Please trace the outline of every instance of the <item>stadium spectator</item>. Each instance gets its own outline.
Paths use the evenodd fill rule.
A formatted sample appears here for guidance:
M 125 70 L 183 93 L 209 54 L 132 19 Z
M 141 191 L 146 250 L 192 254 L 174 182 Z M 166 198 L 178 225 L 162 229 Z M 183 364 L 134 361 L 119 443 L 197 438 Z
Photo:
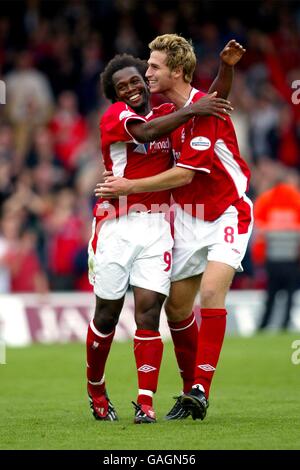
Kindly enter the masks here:
M 20 235 L 18 242 L 17 249 L 14 250 L 10 258 L 11 284 L 11 292 L 31 292 L 46 293 L 49 291 L 49 287 L 47 279 L 43 271 L 38 257 L 35 251 L 36 241 L 36 232 L 29 230 L 24 230 Z M 30 275 L 26 275 L 26 273 L 30 273 Z
M 68 27 L 64 21 L 59 21 L 55 20 L 52 26 L 53 29 L 51 37 L 51 54 L 43 59 L 40 65 L 41 70 L 48 75 L 54 95 L 57 99 L 65 90 L 75 91 L 77 86 L 80 75 L 80 68 L 79 59 L 73 46 L 76 36 L 71 34 Z
M 87 138 L 87 124 L 83 117 L 79 114 L 78 110 L 77 97 L 72 91 L 65 91 L 58 97 L 58 107 L 50 124 L 50 128 L 54 138 L 56 154 L 66 169 L 72 170 L 74 163 L 72 157 L 80 145 Z
M 68 189 L 62 189 L 57 193 L 53 203 L 52 211 L 46 218 L 44 223 L 46 230 L 47 237 L 46 241 L 47 251 L 47 264 L 49 269 L 50 285 L 53 290 L 63 291 L 74 290 L 75 280 L 74 269 L 74 258 L 82 244 L 82 221 L 77 214 L 77 201 L 73 192 Z
M 5 78 L 7 94 L 7 109 L 6 107 L 7 116 L 14 128 L 16 144 L 16 148 L 21 160 L 18 164 L 21 165 L 30 145 L 32 133 L 37 126 L 47 123 L 53 110 L 53 98 L 49 82 L 47 77 L 33 67 L 33 59 L 32 54 L 27 49 L 18 53 L 16 60 L 16 69 L 8 74 Z
M 13 190 L 12 181 L 12 166 L 11 162 L 4 160 L 0 160 L 0 203 L 2 207 L 3 202 L 10 196 Z
M 28 167 L 31 168 L 32 176 L 32 183 L 35 191 L 40 195 L 44 195 L 51 194 L 54 190 L 67 184 L 69 177 L 68 173 L 59 159 L 54 150 L 54 145 L 52 133 L 50 131 L 47 127 L 39 127 L 35 132 L 33 138 L 33 144 L 31 150 L 28 154 L 27 163 Z
M 28 228 L 24 227 L 25 215 L 21 206 L 14 205 L 9 201 L 3 206 L 3 214 L 1 222 L 0 249 L 0 274 L 2 292 L 35 292 L 44 293 L 48 291 L 48 285 L 46 276 L 41 266 L 37 255 L 35 252 L 35 245 L 36 233 Z
M 100 101 L 99 90 L 99 75 L 103 68 L 103 51 L 101 45 L 101 38 L 99 35 L 95 35 L 83 49 L 82 54 L 83 58 L 82 69 L 78 85 L 76 89 L 78 94 L 80 111 L 85 115 L 89 115 L 92 111 L 98 110 Z
M 6 123 L 5 123 L 0 126 L 0 161 L 6 161 L 11 163 L 11 162 L 15 161 L 16 156 L 16 151 L 14 137 L 13 130 L 12 126 Z
M 9 247 L 8 240 L 4 237 L 2 233 L 0 231 L 0 293 L 9 293 L 11 290 L 10 263 L 9 254 Z
M 264 258 L 268 279 L 265 307 L 259 327 L 260 331 L 270 326 L 275 299 L 279 291 L 283 290 L 287 293 L 287 297 L 285 306 L 281 320 L 280 328 L 285 329 L 289 326 L 294 293 L 300 286 L 300 192 L 298 186 L 299 181 L 288 178 L 283 174 L 272 188 L 262 193 L 256 200 L 254 205 L 254 209 L 257 231 L 258 243 L 263 244 L 264 248 Z

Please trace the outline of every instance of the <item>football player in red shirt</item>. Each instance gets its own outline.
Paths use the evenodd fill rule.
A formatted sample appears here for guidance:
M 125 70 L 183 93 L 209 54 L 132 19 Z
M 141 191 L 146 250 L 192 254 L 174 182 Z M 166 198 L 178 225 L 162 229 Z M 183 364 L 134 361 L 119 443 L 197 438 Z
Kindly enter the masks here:
M 169 209 L 170 191 L 160 191 L 130 196 L 125 202 L 115 200 L 110 203 L 102 198 L 97 203 L 95 209 L 94 233 L 89 246 L 89 272 L 96 296 L 96 306 L 95 315 L 88 328 L 87 343 L 87 365 L 88 391 L 92 412 L 97 420 L 116 420 L 117 416 L 114 408 L 107 396 L 104 375 L 104 369 L 128 285 L 133 285 L 135 304 L 135 319 L 137 327 L 134 340 L 134 350 L 137 368 L 139 388 L 135 418 L 136 423 L 155 422 L 155 415 L 152 405 L 152 397 L 156 390 L 163 347 L 158 329 L 161 306 L 169 291 L 171 267 L 171 252 L 173 241 L 164 212 Z M 107 170 L 112 170 L 114 175 L 124 175 L 132 178 L 158 174 L 171 167 L 171 149 L 169 137 L 159 138 L 184 122 L 197 112 L 204 115 L 211 114 L 224 119 L 219 113 L 231 109 L 228 102 L 211 95 L 193 105 L 165 117 L 165 104 L 151 112 L 149 102 L 149 92 L 143 76 L 148 66 L 139 60 L 127 55 L 117 56 L 108 64 L 102 76 L 102 82 L 105 94 L 113 103 L 104 114 L 100 123 L 103 159 Z
M 160 191 L 173 188 L 172 194 L 176 204 L 172 278 L 170 294 L 165 306 L 177 359 L 184 385 L 183 392 L 168 415 L 167 419 L 185 418 L 191 412 L 193 419 L 204 419 L 208 405 L 209 390 L 222 346 L 226 325 L 225 299 L 236 270 L 240 269 L 252 228 L 252 203 L 245 194 L 248 187 L 250 173 L 247 165 L 240 155 L 234 129 L 229 116 L 224 120 L 208 117 L 195 117 L 173 132 L 171 139 L 173 152 L 176 164 L 173 168 L 149 178 L 135 179 L 108 177 L 105 183 L 98 186 L 98 193 L 105 197 L 114 197 L 148 191 Z M 196 58 L 191 43 L 174 33 L 156 37 L 149 45 L 151 51 L 146 76 L 152 93 L 163 93 L 166 98 L 174 103 L 173 109 L 179 109 L 197 101 L 203 97 L 203 93 L 192 87 L 191 82 L 196 63 Z M 198 333 L 192 310 L 196 294 L 200 291 L 201 303 L 201 325 Z M 243 54 L 243 50 L 227 59 L 234 65 Z

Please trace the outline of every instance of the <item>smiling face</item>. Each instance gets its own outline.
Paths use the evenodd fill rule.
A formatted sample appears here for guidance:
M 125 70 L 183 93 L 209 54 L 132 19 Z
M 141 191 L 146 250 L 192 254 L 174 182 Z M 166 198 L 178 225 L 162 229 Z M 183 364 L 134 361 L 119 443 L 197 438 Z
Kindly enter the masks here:
M 175 80 L 174 80 L 176 72 L 171 71 L 166 64 L 167 60 L 167 55 L 165 52 L 154 50 L 156 51 L 151 52 L 150 57 L 148 61 L 148 68 L 146 72 L 146 77 L 149 84 L 149 88 L 151 93 L 164 93 L 170 90 L 175 84 Z
M 112 79 L 114 87 L 118 100 L 124 102 L 137 112 L 141 114 L 149 113 L 149 91 L 145 82 L 143 78 L 136 68 L 132 66 L 133 67 L 126 67 L 117 71 L 113 74 Z

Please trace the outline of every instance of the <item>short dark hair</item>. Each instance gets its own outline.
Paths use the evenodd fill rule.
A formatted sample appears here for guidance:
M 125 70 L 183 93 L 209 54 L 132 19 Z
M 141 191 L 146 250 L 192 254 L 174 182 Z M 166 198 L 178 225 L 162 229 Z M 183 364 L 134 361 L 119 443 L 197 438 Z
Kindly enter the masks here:
M 135 67 L 145 81 L 145 75 L 147 68 L 147 63 L 140 59 L 128 54 L 122 54 L 120 55 L 116 55 L 107 65 L 101 75 L 101 84 L 102 90 L 106 98 L 113 102 L 117 101 L 117 97 L 112 79 L 114 73 L 127 67 Z

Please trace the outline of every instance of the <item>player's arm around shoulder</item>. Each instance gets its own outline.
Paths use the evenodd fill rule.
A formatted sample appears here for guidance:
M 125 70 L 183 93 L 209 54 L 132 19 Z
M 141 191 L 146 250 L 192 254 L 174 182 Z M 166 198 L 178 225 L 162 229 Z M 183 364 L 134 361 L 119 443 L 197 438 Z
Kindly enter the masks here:
M 216 96 L 217 92 L 212 94 L 204 96 L 194 103 L 186 107 L 184 107 L 174 112 L 156 118 L 146 122 L 131 122 L 127 124 L 129 133 L 139 142 L 149 142 L 169 134 L 177 128 L 185 123 L 195 116 L 201 117 L 206 116 L 214 116 L 222 120 L 225 120 L 224 115 L 230 114 L 233 109 L 230 102 Z

